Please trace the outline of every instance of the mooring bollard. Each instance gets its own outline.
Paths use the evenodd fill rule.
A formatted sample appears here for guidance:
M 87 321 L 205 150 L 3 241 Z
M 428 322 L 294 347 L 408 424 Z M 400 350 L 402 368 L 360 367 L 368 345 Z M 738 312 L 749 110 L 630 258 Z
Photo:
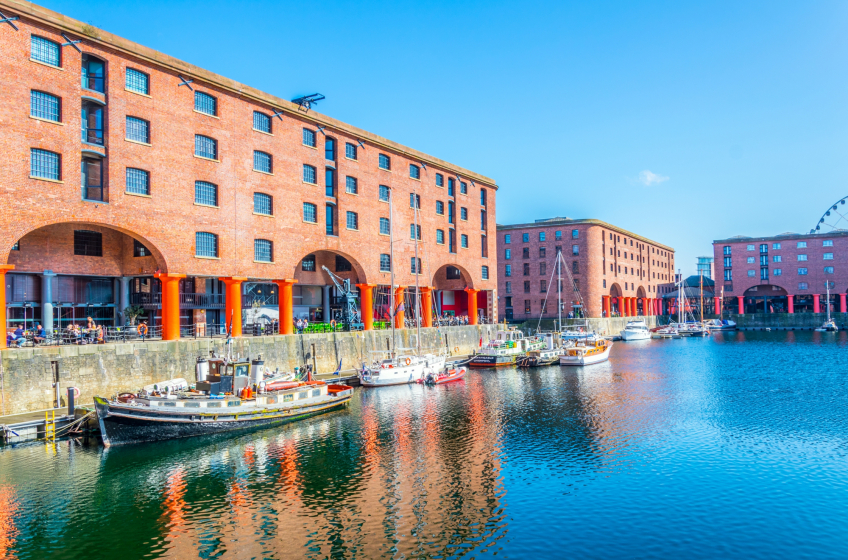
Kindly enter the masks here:
M 67 392 L 68 414 L 69 416 L 73 416 L 75 413 L 75 399 L 80 390 L 74 387 L 68 387 Z

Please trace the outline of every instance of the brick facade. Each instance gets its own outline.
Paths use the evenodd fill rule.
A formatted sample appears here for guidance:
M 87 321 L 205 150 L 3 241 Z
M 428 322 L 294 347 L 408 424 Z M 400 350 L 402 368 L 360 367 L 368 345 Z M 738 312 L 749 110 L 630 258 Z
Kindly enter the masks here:
M 379 199 L 380 184 L 390 188 L 394 196 L 395 284 L 415 285 L 411 262 L 415 249 L 409 230 L 414 218 L 409 193 L 420 195 L 421 242 L 418 246 L 423 269 L 418 283 L 442 289 L 496 289 L 494 242 L 485 233 L 494 228 L 497 187 L 493 180 L 262 92 L 26 2 L 2 0 L 0 6 L 6 16 L 18 16 L 17 31 L 7 24 L 0 26 L 0 99 L 0 147 L 5 155 L 0 164 L 3 239 L 0 243 L 0 261 L 16 265 L 15 272 L 40 272 L 48 268 L 62 274 L 129 276 L 160 271 L 198 277 L 244 276 L 253 280 L 292 278 L 328 285 L 327 275 L 301 271 L 301 259 L 321 251 L 343 256 L 352 263 L 355 282 L 389 285 L 389 273 L 380 270 L 380 254 L 389 252 L 389 237 L 379 233 L 379 218 L 389 218 L 389 204 Z M 71 46 L 60 47 L 60 68 L 31 60 L 32 35 L 64 44 L 63 32 L 77 40 L 82 53 L 105 62 L 105 93 L 81 87 L 82 55 Z M 61 154 L 61 177 L 57 182 L 30 177 L 30 154 L 33 147 Z M 82 185 L 81 160 L 85 155 L 103 159 L 103 201 L 86 200 Z M 103 105 L 103 144 L 88 143 L 81 140 L 80 121 L 84 102 Z M 79 257 L 72 253 L 73 231 L 77 228 L 104 232 L 104 257 Z M 61 98 L 60 123 L 31 117 L 30 98 L 33 89 Z M 126 168 L 138 168 L 150 173 L 150 196 L 131 195 L 126 186 Z M 126 117 L 138 117 L 150 123 L 149 143 L 127 141 Z M 217 258 L 196 257 L 195 232 L 217 234 Z M 218 185 L 218 205 L 206 206 L 195 203 L 195 180 Z M 134 93 L 125 87 L 128 67 L 149 75 L 149 94 Z M 214 161 L 195 156 L 196 134 L 216 139 L 219 152 Z M 216 116 L 195 111 L 195 90 L 217 98 Z M 253 251 L 256 238 L 273 241 L 273 262 L 257 262 Z M 258 215 L 253 208 L 255 192 L 273 196 L 273 216 Z M 272 155 L 271 174 L 253 170 L 254 150 Z M 254 110 L 272 117 L 271 134 L 253 129 Z M 437 201 L 456 203 L 456 224 L 449 224 L 447 214 L 436 214 Z M 336 212 L 334 234 L 326 233 L 325 210 L 329 204 Z M 335 169 L 335 193 L 331 198 L 325 191 L 325 171 Z M 139 240 L 153 256 L 132 258 L 132 240 Z M 317 224 L 304 221 L 304 202 L 317 206 Z M 304 183 L 304 164 L 317 169 L 317 184 Z M 447 266 L 457 267 L 462 275 L 460 282 L 446 280 Z M 358 229 L 346 228 L 347 211 L 357 213 Z M 316 147 L 304 145 L 304 128 L 315 133 Z M 329 138 L 335 141 L 335 158 L 328 160 L 324 149 Z M 380 153 L 390 157 L 391 170 L 384 170 L 377 164 Z M 356 178 L 357 193 L 346 193 L 347 176 Z M 345 157 L 348 142 L 357 148 L 357 159 Z M 456 233 L 456 250 L 448 250 L 449 230 Z M 459 220 L 459 208 L 468 208 L 468 221 Z M 420 168 L 420 179 L 412 178 L 410 164 Z M 444 231 L 445 243 L 436 243 L 437 230 Z M 468 235 L 468 248 L 460 248 L 460 236 Z M 455 183 L 455 196 L 448 197 L 448 182 Z M 482 276 L 487 265 L 491 271 L 488 281 Z M 191 89 L 180 82 L 192 79 Z
M 580 297 L 569 286 L 569 276 L 567 270 L 562 270 L 564 317 L 582 297 L 588 317 L 601 317 L 604 296 L 639 298 L 658 298 L 673 289 L 674 249 L 598 220 L 577 220 L 565 218 L 555 218 L 525 224 L 499 225 L 497 229 L 499 316 L 500 320 L 509 318 L 508 310 L 512 310 L 511 319 L 518 321 L 537 318 L 541 315 L 545 318 L 557 318 L 556 263 L 557 247 L 561 247 L 563 259 L 578 287 Z M 525 312 L 527 299 L 530 301 L 530 312 Z M 547 297 L 546 312 L 543 312 L 543 303 Z M 525 282 L 529 282 L 529 292 L 525 291 Z M 511 267 L 511 275 L 507 277 L 507 267 Z

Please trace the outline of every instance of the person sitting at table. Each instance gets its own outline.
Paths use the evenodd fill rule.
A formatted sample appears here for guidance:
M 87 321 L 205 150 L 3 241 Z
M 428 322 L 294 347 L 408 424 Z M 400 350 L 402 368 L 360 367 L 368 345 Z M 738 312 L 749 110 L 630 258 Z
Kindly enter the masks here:
M 95 333 L 96 344 L 101 344 L 105 343 L 104 328 L 102 325 L 96 326 Z
M 7 333 L 7 347 L 11 348 L 12 346 L 19 348 L 22 346 L 25 341 L 25 338 L 16 336 L 14 331 Z
M 45 341 L 47 337 L 47 333 L 40 323 L 38 324 L 33 338 L 34 344 L 38 344 Z
M 87 317 L 87 321 L 86 332 L 93 343 L 96 337 L 96 332 L 97 326 L 92 318 L 93 317 Z

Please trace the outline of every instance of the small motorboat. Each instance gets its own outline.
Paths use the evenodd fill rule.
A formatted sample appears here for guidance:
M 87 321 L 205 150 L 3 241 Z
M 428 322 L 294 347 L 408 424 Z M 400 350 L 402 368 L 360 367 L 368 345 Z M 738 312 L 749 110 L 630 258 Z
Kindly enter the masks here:
M 545 341 L 545 348 L 537 349 L 528 351 L 524 356 L 519 357 L 516 361 L 517 367 L 538 367 L 556 364 L 564 351 L 564 347 L 573 345 L 575 342 L 569 341 L 560 346 L 556 346 L 553 333 L 547 333 L 544 335 Z
M 687 322 L 685 323 L 678 323 L 676 326 L 678 334 L 683 337 L 707 337 L 710 333 L 710 329 L 698 322 Z
M 834 320 L 829 319 L 820 327 L 815 329 L 816 332 L 838 332 L 839 329 Z
M 705 321 L 705 325 L 712 331 L 723 331 L 736 330 L 737 326 L 736 322 L 728 319 L 714 319 Z
M 498 331 L 495 340 L 490 341 L 479 353 L 474 356 L 468 364 L 470 368 L 501 367 L 515 364 L 516 360 L 527 352 L 546 347 L 543 339 L 539 337 L 528 338 L 520 331 L 514 328 L 507 331 Z
M 608 360 L 613 343 L 609 341 L 601 339 L 591 343 L 579 343 L 566 349 L 564 354 L 560 358 L 560 365 L 564 365 L 581 366 L 597 364 Z
M 651 338 L 651 334 L 644 320 L 628 321 L 626 325 L 620 334 L 621 339 L 625 341 L 646 340 Z
M 428 373 L 424 379 L 420 379 L 416 382 L 430 385 L 438 385 L 460 380 L 463 379 L 467 371 L 467 367 L 461 367 L 457 369 L 447 369 L 439 373 Z
M 667 326 L 655 329 L 652 332 L 652 338 L 664 339 L 681 338 L 674 326 L 669 325 Z

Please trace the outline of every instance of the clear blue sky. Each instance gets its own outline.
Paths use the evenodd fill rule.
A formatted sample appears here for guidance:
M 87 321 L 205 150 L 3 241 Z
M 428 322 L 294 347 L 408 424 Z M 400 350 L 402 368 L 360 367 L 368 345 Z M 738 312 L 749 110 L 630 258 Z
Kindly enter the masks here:
M 316 91 L 328 96 L 317 108 L 323 113 L 497 179 L 499 185 L 497 222 L 513 223 L 555 216 L 601 219 L 675 247 L 684 273 L 693 273 L 696 255 L 710 255 L 713 238 L 808 231 L 832 202 L 848 194 L 848 3 L 835 1 L 795 2 L 448 2 L 182 2 L 177 0 L 124 3 L 93 0 L 48 1 L 42 5 L 286 99 Z

